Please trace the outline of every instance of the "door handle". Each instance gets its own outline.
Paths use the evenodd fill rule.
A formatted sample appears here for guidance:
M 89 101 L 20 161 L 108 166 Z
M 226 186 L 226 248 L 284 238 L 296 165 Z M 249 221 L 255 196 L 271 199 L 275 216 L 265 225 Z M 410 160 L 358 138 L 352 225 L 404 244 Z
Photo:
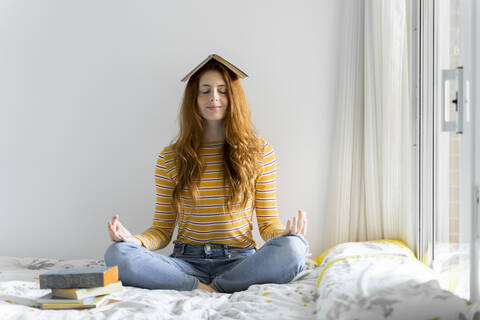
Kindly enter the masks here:
M 455 69 L 450 69 L 442 70 L 442 78 L 441 87 L 442 91 L 441 98 L 441 107 L 442 127 L 442 131 L 449 132 L 455 132 L 458 134 L 463 134 L 463 115 L 464 111 L 463 68 L 464 67 L 460 66 Z M 448 80 L 455 80 L 455 99 L 450 101 L 447 97 L 448 93 L 446 90 L 446 85 Z M 455 121 L 447 121 L 446 115 L 449 107 L 451 103 L 455 103 Z M 449 103 L 445 104 L 448 99 Z

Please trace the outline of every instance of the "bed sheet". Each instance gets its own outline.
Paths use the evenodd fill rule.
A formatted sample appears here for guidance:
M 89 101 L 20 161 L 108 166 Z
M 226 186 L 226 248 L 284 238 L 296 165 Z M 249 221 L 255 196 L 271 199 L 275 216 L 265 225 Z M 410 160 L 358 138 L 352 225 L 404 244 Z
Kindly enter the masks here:
M 161 290 L 149 290 L 130 287 L 125 287 L 122 292 L 110 294 L 111 300 L 116 302 L 95 309 L 83 310 L 43 310 L 33 307 L 34 299 L 51 291 L 39 289 L 38 280 L 39 274 L 51 269 L 66 268 L 78 268 L 104 266 L 104 261 L 99 259 L 61 260 L 38 258 L 0 256 L 0 319 L 46 319 L 50 320 L 69 319 L 77 320 L 84 319 L 235 319 L 259 319 L 263 320 L 274 319 L 315 319 L 317 290 L 316 283 L 320 270 L 312 261 L 308 261 L 307 268 L 290 283 L 281 285 L 275 284 L 252 285 L 248 290 L 231 294 L 219 293 L 211 293 L 200 290 L 189 291 Z
M 379 319 L 400 320 L 406 319 L 413 320 L 448 319 L 446 320 L 480 319 L 480 313 L 478 305 L 472 305 L 466 300 L 440 287 L 438 274 L 418 261 L 406 246 L 399 246 L 389 242 L 358 242 L 356 243 L 343 243 L 331 249 L 323 259 L 320 265 L 321 272 L 317 281 L 318 285 L 317 314 L 318 319 L 331 320 L 354 319 L 364 319 L 375 320 Z
M 331 320 L 354 319 L 423 320 L 438 319 L 459 320 L 480 319 L 480 304 L 471 304 L 466 300 L 440 287 L 437 274 L 419 262 L 408 249 L 384 242 L 380 243 L 345 243 L 334 247 L 324 256 L 319 266 L 309 259 L 305 270 L 290 283 L 281 285 L 275 284 L 253 285 L 245 291 L 232 294 L 212 293 L 199 290 L 181 292 L 172 290 L 149 290 L 130 287 L 125 287 L 123 291 L 110 296 L 115 303 L 89 310 L 41 310 L 27 305 L 36 298 L 49 292 L 49 290 L 39 290 L 38 275 L 50 269 L 104 266 L 104 261 L 91 259 L 77 260 L 57 260 L 37 258 L 0 257 L 0 319 L 73 319 L 262 319 L 314 319 Z

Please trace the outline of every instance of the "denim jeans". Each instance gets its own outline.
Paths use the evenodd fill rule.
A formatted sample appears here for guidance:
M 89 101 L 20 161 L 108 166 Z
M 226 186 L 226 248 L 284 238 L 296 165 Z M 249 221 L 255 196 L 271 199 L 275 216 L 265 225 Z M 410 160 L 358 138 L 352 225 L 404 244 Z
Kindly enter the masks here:
M 244 290 L 253 284 L 276 283 L 281 284 L 290 282 L 296 275 L 304 269 L 306 256 L 309 250 L 308 241 L 301 235 L 283 235 L 268 241 L 258 250 L 253 247 L 245 248 L 234 247 L 226 245 L 208 243 L 203 245 L 181 244 L 175 244 L 173 252 L 169 257 L 148 250 L 141 246 L 126 242 L 115 242 L 107 250 L 105 254 L 105 262 L 107 266 L 117 265 L 119 269 L 119 278 L 124 285 L 152 289 L 171 289 L 185 291 L 197 289 L 200 281 L 205 284 L 212 283 L 212 287 L 221 292 L 231 293 Z

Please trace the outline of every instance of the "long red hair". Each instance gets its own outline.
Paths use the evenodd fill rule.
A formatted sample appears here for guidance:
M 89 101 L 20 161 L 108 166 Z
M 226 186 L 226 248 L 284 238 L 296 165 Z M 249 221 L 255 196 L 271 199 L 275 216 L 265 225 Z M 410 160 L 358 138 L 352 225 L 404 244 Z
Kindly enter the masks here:
M 202 141 L 205 120 L 201 117 L 197 104 L 197 98 L 199 90 L 199 80 L 202 74 L 209 70 L 216 70 L 222 75 L 227 87 L 227 93 L 229 101 L 224 120 L 225 130 L 224 159 L 224 179 L 225 185 L 230 187 L 226 205 L 227 212 L 231 212 L 232 208 L 237 205 L 245 207 L 249 199 L 253 195 L 255 188 L 255 182 L 259 172 L 261 149 L 256 131 L 251 120 L 250 109 L 238 76 L 216 61 L 211 60 L 189 79 L 185 89 L 179 117 L 179 133 L 173 143 L 173 150 L 176 156 L 176 166 L 177 170 L 176 183 L 172 198 L 172 207 L 178 213 L 183 213 L 181 195 L 184 190 L 188 188 L 194 204 L 198 201 L 199 192 L 198 183 L 204 167 L 199 155 L 199 151 Z

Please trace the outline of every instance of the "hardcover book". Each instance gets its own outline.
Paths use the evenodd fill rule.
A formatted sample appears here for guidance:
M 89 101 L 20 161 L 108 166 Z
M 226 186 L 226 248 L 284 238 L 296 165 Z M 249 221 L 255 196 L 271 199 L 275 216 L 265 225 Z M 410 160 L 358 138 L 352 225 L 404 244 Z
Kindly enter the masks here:
M 89 297 L 101 295 L 108 294 L 115 292 L 121 291 L 123 288 L 121 281 L 118 281 L 103 287 L 87 288 L 78 288 L 56 289 L 52 289 L 52 296 L 57 297 L 71 299 L 83 299 Z
M 59 299 L 52 299 L 52 301 L 47 303 L 41 303 L 40 306 L 43 309 L 86 309 L 93 308 L 97 307 L 101 305 L 105 302 L 108 295 L 102 295 L 100 296 L 87 298 L 80 302 L 69 302 L 71 303 L 63 302 L 58 302 Z
M 211 54 L 198 65 L 181 80 L 182 82 L 186 82 L 187 81 L 202 67 L 209 61 L 213 59 L 221 63 L 222 64 L 237 75 L 238 77 L 242 79 L 247 77 L 247 74 L 231 63 L 225 59 L 216 54 Z
M 91 268 L 81 269 L 58 269 L 52 270 L 40 275 L 40 289 L 53 289 L 76 288 L 85 288 L 104 287 L 114 282 L 118 281 L 118 269 L 117 265 L 112 267 Z
M 52 292 L 37 299 L 37 303 L 42 304 L 48 304 L 52 303 L 57 304 L 88 304 L 92 302 L 96 296 L 88 297 L 87 298 L 75 299 L 63 298 L 55 297 Z

